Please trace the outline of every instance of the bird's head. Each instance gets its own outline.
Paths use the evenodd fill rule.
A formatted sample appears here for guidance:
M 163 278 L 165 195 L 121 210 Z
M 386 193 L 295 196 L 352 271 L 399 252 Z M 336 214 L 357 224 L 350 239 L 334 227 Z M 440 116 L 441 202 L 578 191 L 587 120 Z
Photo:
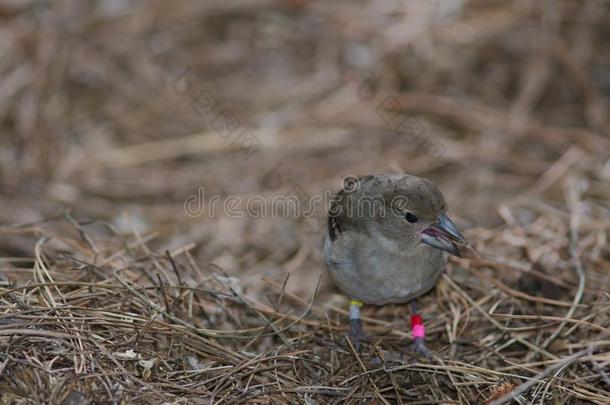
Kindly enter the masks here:
M 389 179 L 386 184 L 381 184 L 381 192 L 387 208 L 384 217 L 377 220 L 380 231 L 388 237 L 406 241 L 410 246 L 422 243 L 457 256 L 461 256 L 460 247 L 469 245 L 448 215 L 446 202 L 440 190 L 429 180 L 413 176 L 403 176 Z

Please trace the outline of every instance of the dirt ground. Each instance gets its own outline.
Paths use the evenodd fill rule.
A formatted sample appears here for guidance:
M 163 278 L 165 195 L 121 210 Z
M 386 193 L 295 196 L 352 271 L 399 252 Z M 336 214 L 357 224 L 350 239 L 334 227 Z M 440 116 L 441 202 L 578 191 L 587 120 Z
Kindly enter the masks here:
M 153 0 L 0 0 L 0 404 L 210 403 L 293 404 L 610 404 L 610 133 L 610 2 L 602 0 L 565 1 L 399 0 L 355 1 L 307 0 L 169 1 Z M 411 355 L 408 306 L 364 307 L 363 314 L 370 341 L 358 352 L 346 341 L 348 299 L 333 286 L 323 267 L 322 249 L 329 199 L 349 176 L 373 173 L 407 173 L 429 178 L 442 189 L 453 217 L 480 255 L 451 259 L 446 275 L 418 304 L 427 326 L 431 360 Z

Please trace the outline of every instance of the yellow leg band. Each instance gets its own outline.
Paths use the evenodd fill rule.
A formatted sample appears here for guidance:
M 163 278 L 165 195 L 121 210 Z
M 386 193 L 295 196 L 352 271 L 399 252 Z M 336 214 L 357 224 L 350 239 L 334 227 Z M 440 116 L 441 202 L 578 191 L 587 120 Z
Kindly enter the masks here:
M 363 305 L 364 304 L 360 301 L 356 300 L 351 300 L 350 305 L 350 320 L 359 320 L 360 318 L 360 309 Z

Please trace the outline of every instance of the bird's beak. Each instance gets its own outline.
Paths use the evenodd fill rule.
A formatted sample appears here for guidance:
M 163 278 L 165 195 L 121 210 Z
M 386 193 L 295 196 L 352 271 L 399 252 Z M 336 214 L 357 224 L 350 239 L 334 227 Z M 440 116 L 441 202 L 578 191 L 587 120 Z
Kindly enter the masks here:
M 461 255 L 458 244 L 467 245 L 467 242 L 454 223 L 444 214 L 440 214 L 438 221 L 422 231 L 421 242 L 438 249 L 448 252 L 454 256 L 461 257 Z

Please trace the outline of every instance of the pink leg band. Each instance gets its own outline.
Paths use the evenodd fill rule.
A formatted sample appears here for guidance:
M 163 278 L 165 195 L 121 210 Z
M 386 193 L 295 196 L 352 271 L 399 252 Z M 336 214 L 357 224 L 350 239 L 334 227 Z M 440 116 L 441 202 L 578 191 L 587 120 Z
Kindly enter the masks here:
M 422 320 L 421 316 L 417 315 L 412 315 L 411 320 L 412 332 L 413 338 L 424 338 L 425 336 L 425 327 Z
M 413 338 L 424 338 L 425 336 L 425 326 L 421 324 L 419 325 L 413 325 L 412 328 L 412 332 Z

